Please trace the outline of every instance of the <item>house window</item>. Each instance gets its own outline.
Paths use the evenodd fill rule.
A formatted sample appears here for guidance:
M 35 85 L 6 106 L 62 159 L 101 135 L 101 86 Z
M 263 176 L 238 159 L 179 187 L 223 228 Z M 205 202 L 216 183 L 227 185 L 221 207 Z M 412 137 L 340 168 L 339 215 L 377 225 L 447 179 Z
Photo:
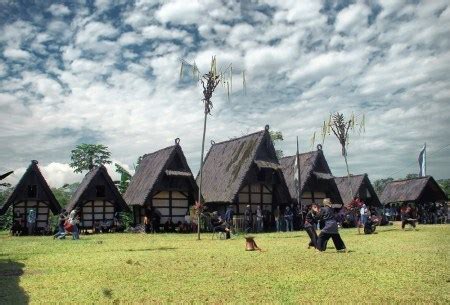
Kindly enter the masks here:
M 105 197 L 105 186 L 103 185 L 96 185 L 96 197 Z
M 257 176 L 257 180 L 261 182 L 264 182 L 266 177 L 266 173 L 264 169 L 262 169 L 258 172 Z
M 37 196 L 37 185 L 29 185 L 27 191 L 27 197 L 30 198 L 36 198 Z

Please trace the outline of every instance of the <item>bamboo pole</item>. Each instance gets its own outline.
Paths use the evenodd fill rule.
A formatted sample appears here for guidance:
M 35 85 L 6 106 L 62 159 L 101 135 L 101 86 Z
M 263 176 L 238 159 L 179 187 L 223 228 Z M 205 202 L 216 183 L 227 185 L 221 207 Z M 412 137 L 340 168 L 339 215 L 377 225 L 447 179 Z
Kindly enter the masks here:
M 208 113 L 206 104 L 205 102 L 204 121 L 203 128 L 202 145 L 201 154 L 200 169 L 200 173 L 199 190 L 198 197 L 199 207 L 201 207 L 202 201 L 201 202 L 202 195 L 201 191 L 202 185 L 202 173 L 203 169 L 204 149 L 205 139 L 206 129 L 207 117 Z M 197 240 L 200 240 L 200 229 L 201 211 L 198 210 L 197 213 L 198 213 L 197 218 L 198 225 L 197 226 Z

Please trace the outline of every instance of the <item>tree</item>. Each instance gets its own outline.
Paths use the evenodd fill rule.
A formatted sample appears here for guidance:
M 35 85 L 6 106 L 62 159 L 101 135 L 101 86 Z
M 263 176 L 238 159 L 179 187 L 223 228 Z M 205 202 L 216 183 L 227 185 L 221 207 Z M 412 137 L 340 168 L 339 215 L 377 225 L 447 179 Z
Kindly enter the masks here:
M 349 144 L 349 131 L 354 131 L 355 126 L 359 126 L 359 132 L 365 131 L 365 118 L 364 114 L 362 118 L 359 122 L 353 114 L 352 114 L 351 118 L 347 120 L 342 113 L 337 112 L 330 115 L 328 122 L 324 121 L 322 131 L 323 142 L 327 135 L 330 135 L 332 132 L 338 140 L 341 146 L 342 154 L 344 158 L 348 177 L 349 189 L 351 193 L 351 197 L 354 198 L 353 190 L 351 186 L 350 173 L 348 163 L 347 152 L 347 148 Z M 315 137 L 313 135 L 313 140 Z
M 202 212 L 204 208 L 202 201 L 201 191 L 202 187 L 202 172 L 204 160 L 204 149 L 207 118 L 211 113 L 213 106 L 211 99 L 216 88 L 221 82 L 227 89 L 227 95 L 230 100 L 230 93 L 232 89 L 232 79 L 233 71 L 232 64 L 228 65 L 225 69 L 221 70 L 222 69 L 217 70 L 217 65 L 216 58 L 214 55 L 212 58 L 209 72 L 205 73 L 200 77 L 201 74 L 195 63 L 191 64 L 183 60 L 181 61 L 180 78 L 181 79 L 183 75 L 184 67 L 186 66 L 192 68 L 192 76 L 198 82 L 200 82 L 203 88 L 203 96 L 202 100 L 204 108 L 203 110 L 204 114 L 202 142 L 199 178 L 199 186 L 198 201 L 195 206 L 197 213 L 197 225 L 198 223 L 197 239 L 200 240 L 200 220 Z M 245 92 L 245 72 L 242 72 L 244 92 Z
M 76 182 L 77 183 L 70 184 L 66 184 L 63 186 L 59 188 L 53 188 L 51 189 L 57 200 L 62 208 L 64 208 L 69 202 L 72 196 L 78 187 L 80 183 Z
M 269 131 L 271 139 L 275 146 L 276 146 L 276 143 L 283 141 L 283 136 L 281 131 Z M 278 149 L 276 149 L 276 154 L 278 159 L 282 158 L 283 156 L 284 155 L 282 150 Z
M 420 177 L 417 175 L 419 174 L 414 174 L 410 173 L 408 174 L 407 174 L 405 178 L 408 179 L 412 179 Z
M 116 170 L 115 171 L 120 174 L 120 181 L 118 187 L 121 194 L 124 194 L 126 191 L 128 187 L 131 180 L 132 176 L 127 170 L 117 163 L 115 163 Z M 140 162 L 139 158 L 138 161 Z
M 450 199 L 450 179 L 439 179 L 441 180 L 437 180 L 437 182 L 441 187 L 447 195 L 447 197 L 449 197 Z
M 376 192 L 378 196 L 381 196 L 387 184 L 393 181 L 394 181 L 394 179 L 390 177 L 388 178 L 384 178 L 375 180 L 373 184 L 375 192 Z
M 113 163 L 110 160 L 111 154 L 108 149 L 108 147 L 101 144 L 84 144 L 77 145 L 73 151 L 72 149 L 71 161 L 70 165 L 74 170 L 75 173 L 80 173 L 86 170 L 91 170 L 94 166 L 98 166 L 104 164 L 109 164 Z

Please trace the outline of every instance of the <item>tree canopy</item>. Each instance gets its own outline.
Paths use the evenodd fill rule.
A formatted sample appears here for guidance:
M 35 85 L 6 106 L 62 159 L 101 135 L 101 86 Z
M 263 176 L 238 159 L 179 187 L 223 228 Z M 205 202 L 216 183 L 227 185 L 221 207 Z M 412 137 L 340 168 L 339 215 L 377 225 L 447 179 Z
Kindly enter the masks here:
M 86 170 L 91 170 L 94 166 L 98 166 L 104 164 L 109 164 L 113 163 L 110 160 L 111 154 L 109 151 L 107 146 L 100 144 L 84 144 L 77 145 L 73 151 L 72 149 L 71 161 L 70 166 L 73 168 L 75 173 L 80 173 Z

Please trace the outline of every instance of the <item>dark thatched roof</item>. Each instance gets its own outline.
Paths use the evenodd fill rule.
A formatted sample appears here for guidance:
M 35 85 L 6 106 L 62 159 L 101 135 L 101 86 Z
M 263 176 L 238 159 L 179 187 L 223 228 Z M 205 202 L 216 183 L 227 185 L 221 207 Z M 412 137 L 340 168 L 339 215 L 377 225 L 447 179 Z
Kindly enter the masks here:
M 396 202 L 414 202 L 418 203 L 442 201 L 448 200 L 446 194 L 432 176 L 427 176 L 425 177 L 393 181 L 387 184 L 381 196 L 381 203 L 386 204 Z
M 311 179 L 315 178 L 323 180 L 330 180 L 330 182 L 333 186 L 335 188 L 334 182 L 332 182 L 333 176 L 321 149 L 316 151 L 313 151 L 299 154 L 300 164 L 300 184 L 301 194 L 305 191 Z M 297 195 L 294 179 L 296 163 L 296 155 L 281 158 L 280 160 L 281 168 L 292 198 L 296 202 L 296 193 Z
M 144 205 L 148 199 L 165 177 L 180 177 L 188 180 L 191 187 L 195 192 L 197 188 L 196 184 L 181 147 L 177 141 L 177 144 L 157 151 L 149 154 L 145 154 L 131 180 L 124 197 L 128 205 Z
M 56 214 L 60 212 L 61 208 L 57 200 L 51 190 L 42 174 L 39 169 L 37 161 L 33 160 L 9 197 L 3 207 L 0 208 L 0 216 L 6 212 L 10 205 L 16 202 L 29 199 L 27 197 L 28 185 L 37 185 L 37 197 L 32 199 L 34 200 L 45 201 L 49 203 L 49 207 L 53 214 Z
M 282 201 L 290 201 L 289 194 L 283 177 L 279 169 L 279 164 L 271 138 L 267 127 L 265 130 L 250 134 L 241 137 L 218 143 L 214 143 L 207 154 L 204 163 L 202 175 L 202 195 L 206 203 L 231 203 L 235 202 L 236 196 L 242 187 L 250 182 L 248 176 L 252 168 L 267 168 L 275 170 L 281 183 L 279 190 Z M 199 175 L 197 175 L 197 184 L 199 184 Z
M 102 165 L 95 167 L 86 174 L 82 181 L 73 195 L 69 203 L 65 209 L 69 211 L 91 200 L 95 200 L 96 196 L 96 185 L 105 185 L 105 192 L 106 194 L 105 199 L 113 203 L 119 211 L 128 211 L 129 209 L 122 197 L 116 186 L 109 175 L 105 166 Z
M 367 174 L 362 174 L 358 175 L 350 175 L 350 184 L 348 181 L 348 176 L 340 177 L 334 177 L 335 181 L 344 204 L 348 204 L 353 201 L 352 193 L 350 190 L 350 186 L 351 183 L 351 188 L 355 197 L 358 196 L 363 199 L 364 199 L 367 204 L 374 206 L 379 206 L 380 202 L 378 197 L 369 179 Z M 367 198 L 367 191 L 369 192 L 371 198 Z

